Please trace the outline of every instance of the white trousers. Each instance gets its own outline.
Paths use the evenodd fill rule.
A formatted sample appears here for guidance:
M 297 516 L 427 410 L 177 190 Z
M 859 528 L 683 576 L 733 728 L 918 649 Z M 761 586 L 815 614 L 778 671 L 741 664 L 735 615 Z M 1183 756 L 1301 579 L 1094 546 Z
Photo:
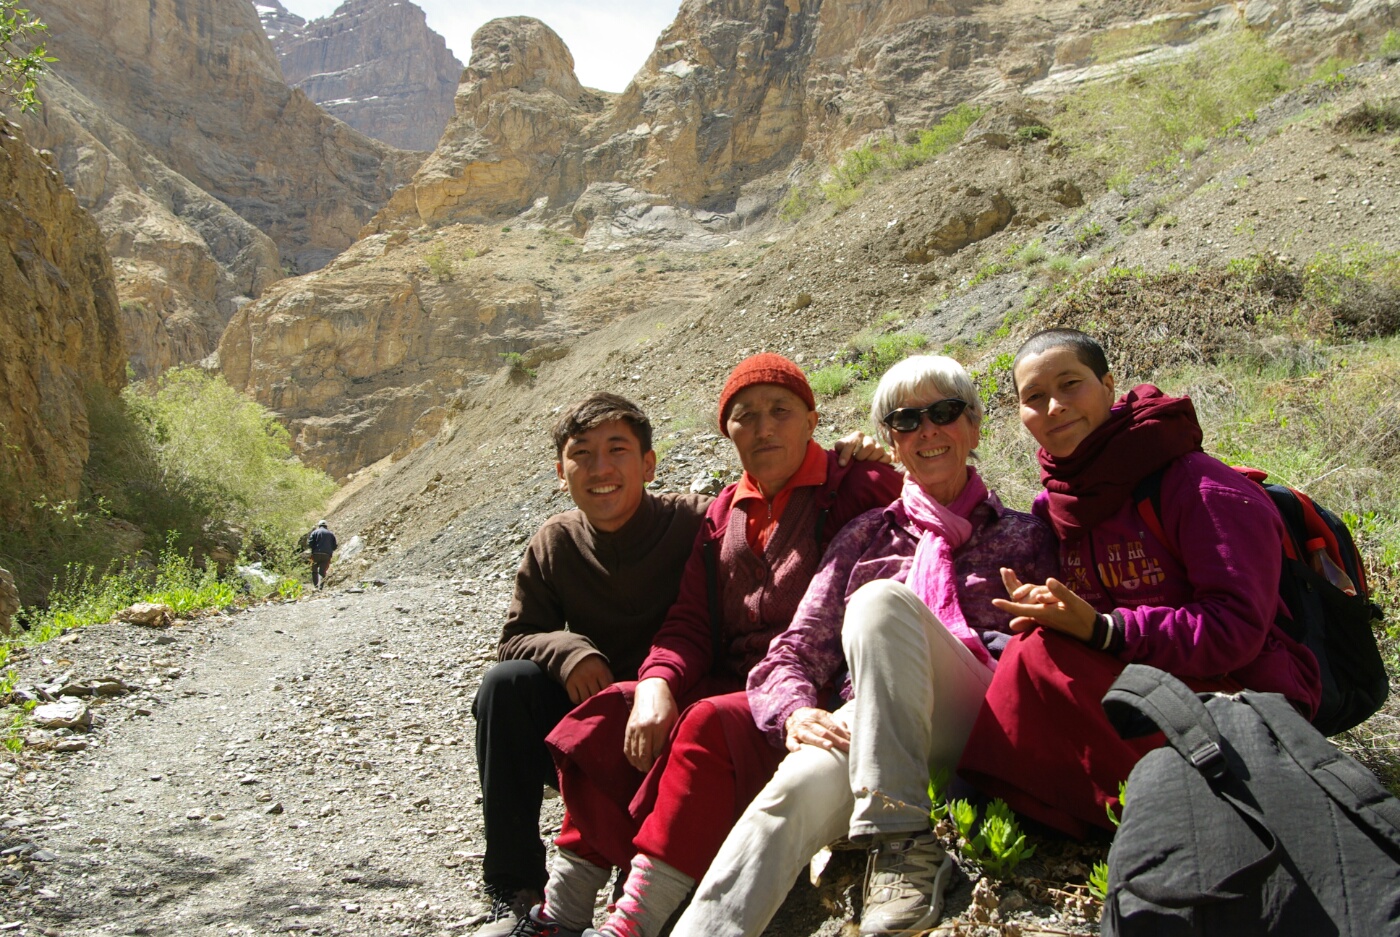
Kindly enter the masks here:
M 805 745 L 785 757 L 773 778 L 751 803 L 725 841 L 673 932 L 673 937 L 737 937 L 760 934 L 777 911 L 802 868 L 819 849 L 845 835 L 857 836 L 927 829 L 930 805 L 927 790 L 931 770 L 955 768 L 993 674 L 961 641 L 951 635 L 910 588 L 890 581 L 875 581 L 860 588 L 849 600 L 843 624 L 843 646 L 852 675 L 854 698 L 835 713 L 851 729 L 850 755 Z

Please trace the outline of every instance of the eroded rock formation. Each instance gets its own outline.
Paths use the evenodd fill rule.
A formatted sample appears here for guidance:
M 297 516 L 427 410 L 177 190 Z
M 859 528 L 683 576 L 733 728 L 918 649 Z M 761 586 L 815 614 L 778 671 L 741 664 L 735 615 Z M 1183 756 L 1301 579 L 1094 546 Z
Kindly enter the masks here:
M 325 114 L 302 93 L 284 84 L 277 58 L 252 5 L 243 0 L 43 0 L 30 6 L 49 26 L 48 49 L 58 60 L 53 71 L 108 118 L 128 130 L 154 157 L 271 237 L 293 271 L 316 269 L 352 242 L 358 231 L 395 188 L 410 178 L 421 157 L 372 140 Z
M 92 386 L 114 390 L 124 385 L 124 354 L 112 268 L 98 226 L 82 208 L 57 171 L 29 146 L 16 126 L 0 120 L 0 298 L 0 456 L 0 517 L 15 509 L 17 499 L 46 495 L 50 500 L 76 499 L 88 450 L 89 430 L 85 395 Z
M 301 24 L 274 0 L 274 5 L 259 7 L 260 16 L 278 54 L 286 83 L 298 88 L 329 113 L 364 134 L 406 150 L 433 151 L 454 111 L 453 103 L 464 65 L 449 51 L 443 38 L 428 27 L 423 10 L 407 0 L 347 0 L 329 16 Z

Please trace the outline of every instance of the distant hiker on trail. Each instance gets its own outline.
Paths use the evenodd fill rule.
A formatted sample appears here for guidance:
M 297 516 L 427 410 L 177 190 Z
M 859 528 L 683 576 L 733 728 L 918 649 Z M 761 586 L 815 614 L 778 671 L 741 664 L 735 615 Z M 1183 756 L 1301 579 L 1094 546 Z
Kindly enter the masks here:
M 487 672 L 475 700 L 476 744 L 486 844 L 482 875 L 492 903 L 490 919 L 473 937 L 506 937 L 533 904 L 540 903 L 546 880 L 545 851 L 538 824 L 544 785 L 559 786 L 554 764 L 543 740 L 571 709 L 620 680 L 633 680 L 679 590 L 682 574 L 711 498 L 703 495 L 647 492 L 656 464 L 650 420 L 634 403 L 613 393 L 597 393 L 565 410 L 553 428 L 557 476 L 578 509 L 554 515 L 543 524 L 525 549 L 499 646 L 500 663 Z M 858 433 L 838 443 L 842 460 L 884 457 L 877 444 Z
M 762 657 L 771 638 L 785 628 L 820 559 L 823 548 L 847 521 L 871 508 L 888 504 L 900 491 L 900 475 L 884 464 L 846 465 L 811 439 L 819 420 L 811 388 L 800 366 L 778 354 L 764 353 L 747 358 L 732 371 L 719 397 L 718 422 L 745 467 L 742 480 L 725 488 L 709 508 L 680 580 L 680 592 L 634 681 L 620 682 L 593 696 L 567 716 L 546 739 L 556 758 L 566 813 L 543 900 L 521 919 L 513 937 L 568 937 L 581 934 L 592 921 L 596 896 L 614 866 L 630 870 L 613 913 L 597 932 L 608 937 L 653 937 L 708 864 L 731 824 L 780 759 L 753 726 L 742 687 L 749 667 Z M 729 747 L 729 726 L 743 723 L 752 730 Z
M 1020 570 L 1001 570 L 1012 599 L 996 601 L 1020 634 L 1003 652 L 961 761 L 959 774 L 989 795 L 1001 797 L 1017 812 L 1074 836 L 1111 825 L 1106 812 L 1137 760 L 1164 741 L 1159 734 L 1126 742 L 1110 724 L 1100 700 L 1128 663 L 1147 664 L 1175 675 L 1196 691 L 1234 692 L 1242 688 L 1281 694 L 1309 718 L 1316 711 L 1322 690 L 1318 661 L 1278 625 L 1284 521 L 1261 487 L 1201 450 L 1202 432 L 1189 397 L 1171 398 L 1146 383 L 1117 398 L 1104 351 L 1090 336 L 1072 329 L 1051 329 L 1028 338 L 1012 364 L 1022 423 L 1039 444 L 1044 490 L 1036 498 L 1031 512 L 1051 524 L 1059 538 L 1062 579 L 1019 578 Z M 1159 473 L 1160 500 L 1155 534 L 1137 502 L 1137 486 Z
M 328 528 L 327 521 L 318 520 L 317 526 L 307 535 L 307 546 L 310 554 L 312 586 L 318 590 L 321 589 L 334 553 L 338 545 L 336 537 Z

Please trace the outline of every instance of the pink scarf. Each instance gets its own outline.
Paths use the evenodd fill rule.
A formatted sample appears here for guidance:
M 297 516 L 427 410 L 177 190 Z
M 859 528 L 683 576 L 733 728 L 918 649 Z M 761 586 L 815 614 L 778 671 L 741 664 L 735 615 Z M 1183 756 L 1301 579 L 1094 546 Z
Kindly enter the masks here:
M 967 624 L 959 604 L 953 553 L 971 537 L 973 526 L 967 518 L 975 507 L 987 498 L 988 490 L 974 467 L 967 466 L 968 478 L 962 491 L 951 504 L 945 506 L 927 494 L 910 475 L 906 475 L 899 504 L 907 518 L 921 534 L 907 583 L 910 589 L 924 601 L 950 634 L 962 641 L 985 666 L 995 670 L 996 663 L 978 635 Z

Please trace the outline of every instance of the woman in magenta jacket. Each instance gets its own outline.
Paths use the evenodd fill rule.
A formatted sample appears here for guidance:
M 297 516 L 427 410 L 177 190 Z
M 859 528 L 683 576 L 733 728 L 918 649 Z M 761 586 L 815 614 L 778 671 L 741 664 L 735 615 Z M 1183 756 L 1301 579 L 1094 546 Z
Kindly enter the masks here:
M 1104 351 L 1092 338 L 1073 329 L 1039 332 L 1022 346 L 1012 367 L 1023 423 L 1039 444 L 1044 487 L 1032 511 L 1049 522 L 1059 536 L 1062 579 L 1021 584 L 1014 570 L 1002 571 L 1011 600 L 997 600 L 998 607 L 1017 616 L 1011 627 L 1024 633 L 1005 650 L 959 768 L 964 777 L 1034 819 L 1080 837 L 1093 825 L 1109 826 L 1105 809 L 1140 756 L 1161 743 L 1160 736 L 1124 742 L 1108 723 L 1099 701 L 1127 662 L 1147 663 L 1178 676 L 1199 690 L 1251 689 L 1281 693 L 1310 717 L 1321 698 L 1317 660 L 1274 622 L 1283 610 L 1279 590 L 1283 521 L 1261 487 L 1201 451 L 1202 433 L 1189 398 L 1169 398 L 1152 385 L 1139 385 L 1116 401 Z M 1168 543 L 1150 533 L 1133 494 L 1140 481 L 1160 472 L 1160 526 Z

